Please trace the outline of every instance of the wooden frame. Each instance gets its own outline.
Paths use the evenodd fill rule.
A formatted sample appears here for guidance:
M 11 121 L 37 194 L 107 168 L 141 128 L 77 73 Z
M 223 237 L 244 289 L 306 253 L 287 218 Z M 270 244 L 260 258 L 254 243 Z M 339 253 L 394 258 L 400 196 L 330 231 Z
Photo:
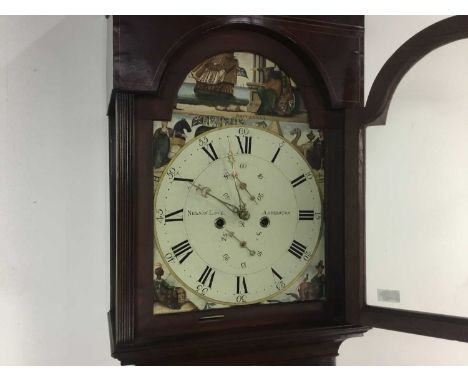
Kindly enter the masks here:
M 174 17 L 116 17 L 113 24 L 114 32 L 113 74 L 109 107 L 111 214 L 111 305 L 109 314 L 112 354 L 125 364 L 333 364 L 341 342 L 349 337 L 363 334 L 368 328 L 349 324 L 345 318 L 345 278 L 344 203 L 345 107 L 362 106 L 362 17 L 216 17 L 184 17 L 177 30 L 171 29 Z M 325 160 L 326 182 L 326 254 L 329 273 L 334 276 L 327 279 L 328 302 L 311 302 L 265 306 L 247 306 L 216 311 L 226 316 L 221 320 L 199 321 L 207 313 L 202 311 L 155 317 L 152 311 L 152 263 L 153 259 L 152 210 L 147 206 L 152 204 L 152 120 L 170 120 L 178 89 L 189 70 L 205 58 L 226 51 L 248 51 L 272 59 L 296 81 L 310 113 L 310 125 L 323 127 L 327 147 Z M 329 53 L 329 43 L 337 43 L 337 57 Z M 162 29 L 168 39 L 161 43 L 157 38 Z
M 468 342 L 468 319 L 443 315 L 376 307 L 367 305 L 365 299 L 365 135 L 365 127 L 385 124 L 388 110 L 394 93 L 399 83 L 409 70 L 424 56 L 443 45 L 468 37 L 468 16 L 457 16 L 445 19 L 430 26 L 414 36 L 399 48 L 384 65 L 373 84 L 365 107 L 347 111 L 345 142 L 346 151 L 345 158 L 346 184 L 345 188 L 346 200 L 345 204 L 346 228 L 346 281 L 347 318 L 351 322 L 382 328 L 424 335 Z

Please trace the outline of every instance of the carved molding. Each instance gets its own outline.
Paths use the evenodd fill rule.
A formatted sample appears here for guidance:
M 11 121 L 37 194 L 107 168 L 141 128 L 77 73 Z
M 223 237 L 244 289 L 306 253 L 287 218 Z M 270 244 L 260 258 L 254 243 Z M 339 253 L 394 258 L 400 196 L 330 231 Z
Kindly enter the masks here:
M 133 209 L 134 187 L 135 141 L 135 100 L 133 94 L 118 92 L 115 95 L 116 156 L 116 234 L 116 255 L 115 270 L 116 274 L 115 313 L 115 337 L 116 343 L 128 342 L 134 340 L 134 317 L 135 303 L 134 288 L 135 283 L 134 276 L 134 236 L 135 218 Z

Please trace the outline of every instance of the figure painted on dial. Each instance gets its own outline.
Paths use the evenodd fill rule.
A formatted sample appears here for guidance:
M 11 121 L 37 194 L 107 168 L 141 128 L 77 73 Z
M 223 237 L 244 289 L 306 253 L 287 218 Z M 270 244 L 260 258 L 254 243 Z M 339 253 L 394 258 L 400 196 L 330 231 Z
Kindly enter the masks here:
M 298 301 L 304 301 L 319 300 L 324 299 L 325 295 L 325 284 L 324 265 L 322 259 L 315 267 L 316 273 L 312 279 L 308 281 L 309 276 L 307 273 L 306 275 L 301 283 L 298 288 L 298 293 L 288 293 L 288 295 L 292 297 Z
M 154 272 L 155 276 L 153 283 L 154 289 L 154 301 L 162 305 L 172 309 L 180 309 L 187 301 L 187 297 L 184 288 L 171 286 L 166 280 L 162 279 L 164 272 L 162 265 L 160 263 L 156 263 Z

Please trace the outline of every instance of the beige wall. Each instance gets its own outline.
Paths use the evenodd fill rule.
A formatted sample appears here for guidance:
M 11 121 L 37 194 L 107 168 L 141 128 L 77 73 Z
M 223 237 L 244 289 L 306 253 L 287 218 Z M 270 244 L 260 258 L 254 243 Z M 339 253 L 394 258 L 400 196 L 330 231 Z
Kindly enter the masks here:
M 106 26 L 104 17 L 55 17 L 0 17 L 0 277 L 0 364 L 117 364 L 110 356 L 106 314 L 109 291 L 108 274 L 109 233 L 108 171 L 108 140 L 106 126 L 105 76 Z

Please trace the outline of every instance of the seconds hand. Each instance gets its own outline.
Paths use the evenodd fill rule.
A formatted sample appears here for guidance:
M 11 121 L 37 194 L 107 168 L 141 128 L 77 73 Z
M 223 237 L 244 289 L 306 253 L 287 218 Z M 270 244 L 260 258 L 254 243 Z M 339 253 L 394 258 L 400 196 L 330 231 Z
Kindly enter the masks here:
M 237 241 L 238 241 L 240 247 L 242 248 L 246 248 L 251 256 L 254 256 L 256 252 L 255 251 L 248 248 L 246 241 L 243 241 L 238 238 L 233 231 L 232 231 L 225 229 L 229 236 L 233 238 Z

